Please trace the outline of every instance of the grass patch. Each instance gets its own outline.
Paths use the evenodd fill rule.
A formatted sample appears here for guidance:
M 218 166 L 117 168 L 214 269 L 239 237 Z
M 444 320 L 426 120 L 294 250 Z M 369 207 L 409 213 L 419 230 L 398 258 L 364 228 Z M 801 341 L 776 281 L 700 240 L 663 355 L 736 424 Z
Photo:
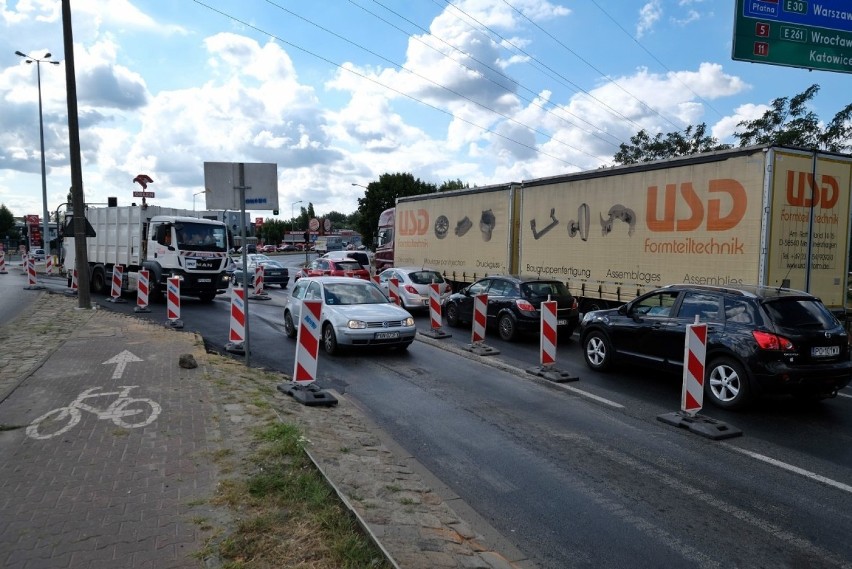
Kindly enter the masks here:
M 351 513 L 347 510 L 307 456 L 304 449 L 306 440 L 296 426 L 279 423 L 256 431 L 252 454 L 247 461 L 249 472 L 245 479 L 222 481 L 215 502 L 227 505 L 234 510 L 238 521 L 236 528 L 215 546 L 225 569 L 236 569 L 284 567 L 327 568 L 366 568 L 387 569 L 391 567 L 373 541 L 364 533 Z

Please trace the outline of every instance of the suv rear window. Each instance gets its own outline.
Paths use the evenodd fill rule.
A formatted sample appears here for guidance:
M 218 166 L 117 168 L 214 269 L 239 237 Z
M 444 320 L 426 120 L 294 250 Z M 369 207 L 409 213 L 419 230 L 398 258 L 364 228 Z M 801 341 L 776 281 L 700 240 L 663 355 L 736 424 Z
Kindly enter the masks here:
M 785 328 L 803 328 L 825 330 L 832 329 L 839 325 L 839 321 L 835 317 L 820 301 L 812 299 L 782 299 L 767 301 L 763 305 L 776 325 Z

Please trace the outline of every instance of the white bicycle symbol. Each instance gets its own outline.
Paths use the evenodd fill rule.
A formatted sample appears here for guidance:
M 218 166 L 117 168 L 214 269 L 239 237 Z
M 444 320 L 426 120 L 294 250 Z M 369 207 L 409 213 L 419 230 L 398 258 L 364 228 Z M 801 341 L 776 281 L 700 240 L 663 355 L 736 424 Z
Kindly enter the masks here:
M 30 437 L 36 439 L 47 439 L 65 433 L 79 423 L 82 415 L 81 409 L 94 414 L 100 419 L 105 420 L 109 419 L 117 426 L 130 429 L 146 426 L 156 420 L 162 409 L 159 404 L 149 398 L 133 398 L 128 396 L 131 390 L 138 386 L 119 386 L 121 390 L 112 392 L 96 392 L 102 387 L 94 387 L 84 391 L 66 407 L 54 409 L 35 419 L 26 429 L 26 434 Z M 84 403 L 84 400 L 97 397 L 111 396 L 118 395 L 116 400 L 103 410 Z M 143 414 L 139 421 L 133 422 L 127 421 L 123 418 Z

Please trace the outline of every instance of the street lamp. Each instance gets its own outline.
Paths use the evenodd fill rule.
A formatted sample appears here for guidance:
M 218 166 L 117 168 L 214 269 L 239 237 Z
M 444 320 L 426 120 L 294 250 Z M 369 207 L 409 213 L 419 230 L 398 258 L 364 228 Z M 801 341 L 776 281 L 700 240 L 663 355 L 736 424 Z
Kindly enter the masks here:
M 368 190 L 369 189 L 368 187 L 361 184 L 355 183 L 351 183 L 352 187 L 353 186 L 361 187 Z
M 294 206 L 297 204 L 302 203 L 303 200 L 297 200 L 299 201 L 292 202 L 291 205 L 291 237 L 292 239 L 292 234 L 294 231 L 295 225 L 294 210 Z
M 204 190 L 199 192 L 194 193 L 193 196 L 193 211 L 196 211 L 196 203 L 195 199 L 197 195 L 208 193 L 210 191 L 207 189 Z
M 41 160 L 42 191 L 43 197 L 43 241 L 46 256 L 50 254 L 48 215 L 47 203 L 46 172 L 44 142 L 42 104 L 40 73 L 40 63 L 44 62 L 59 66 L 59 62 L 50 60 L 51 53 L 46 53 L 42 59 L 35 58 L 16 50 L 15 54 L 26 59 L 24 60 L 29 64 L 35 61 L 37 65 L 39 116 L 40 138 Z

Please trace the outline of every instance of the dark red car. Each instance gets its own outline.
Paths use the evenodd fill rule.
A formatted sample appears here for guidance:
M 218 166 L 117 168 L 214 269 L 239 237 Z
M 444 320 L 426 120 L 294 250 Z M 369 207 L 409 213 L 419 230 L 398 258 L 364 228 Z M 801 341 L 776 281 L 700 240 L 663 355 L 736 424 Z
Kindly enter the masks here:
M 296 274 L 294 280 L 297 280 L 304 276 L 346 276 L 369 280 L 370 276 L 369 271 L 362 266 L 355 260 L 351 259 L 343 260 L 335 260 L 324 258 L 319 258 L 314 260 L 306 267 L 299 270 Z

